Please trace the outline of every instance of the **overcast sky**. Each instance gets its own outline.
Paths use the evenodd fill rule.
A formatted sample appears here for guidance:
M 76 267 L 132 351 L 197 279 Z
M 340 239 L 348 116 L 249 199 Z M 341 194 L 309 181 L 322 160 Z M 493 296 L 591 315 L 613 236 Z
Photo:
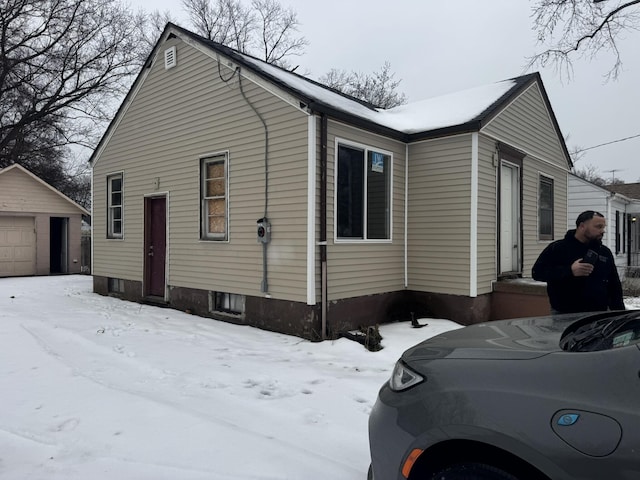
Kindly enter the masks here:
M 305 55 L 291 62 L 299 64 L 298 72 L 317 78 L 332 68 L 355 70 L 366 73 L 380 70 L 385 61 L 389 61 L 397 79 L 402 79 L 399 90 L 406 94 L 410 102 L 511 78 L 526 73 L 527 57 L 542 49 L 537 44 L 531 16 L 532 2 L 519 0 L 461 0 L 442 2 L 427 0 L 324 0 L 320 2 L 305 0 L 281 0 L 282 5 L 291 7 L 297 12 L 303 34 L 309 42 Z M 606 53 L 592 61 L 575 56 L 573 76 L 570 80 L 551 67 L 534 69 L 540 72 L 560 127 L 570 150 L 577 147 L 584 149 L 630 137 L 634 138 L 587 150 L 575 168 L 594 166 L 602 177 L 621 179 L 628 183 L 640 181 L 640 122 L 640 96 L 638 92 L 640 81 L 640 32 L 628 32 L 619 45 L 624 68 L 618 80 L 606 82 L 605 75 L 613 64 L 614 57 Z M 169 10 L 181 26 L 188 27 L 178 0 L 130 0 L 134 8 Z

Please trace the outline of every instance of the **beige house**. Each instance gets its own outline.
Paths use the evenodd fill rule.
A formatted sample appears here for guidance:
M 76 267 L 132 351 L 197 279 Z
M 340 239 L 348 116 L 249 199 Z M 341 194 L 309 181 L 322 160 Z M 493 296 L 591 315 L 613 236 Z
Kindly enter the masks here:
M 90 216 L 88 211 L 42 180 L 17 163 L 0 170 L 0 277 L 73 273 L 81 273 L 81 224 L 83 215 Z
M 529 275 L 533 263 L 548 241 L 565 233 L 569 155 L 538 73 L 384 111 L 169 24 L 93 155 L 93 272 L 95 292 L 162 304 L 194 313 L 312 338 L 323 338 L 345 330 L 429 313 L 467 323 L 495 318 L 494 288 L 501 279 Z

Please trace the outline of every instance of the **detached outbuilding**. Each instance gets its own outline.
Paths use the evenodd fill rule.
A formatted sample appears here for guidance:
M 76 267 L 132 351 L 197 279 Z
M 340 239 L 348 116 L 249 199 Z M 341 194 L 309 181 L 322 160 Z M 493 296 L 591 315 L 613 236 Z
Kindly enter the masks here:
M 492 319 L 494 287 L 501 279 L 526 276 L 542 248 L 564 233 L 567 222 L 567 175 L 571 161 L 540 77 L 537 73 L 385 111 L 206 39 L 169 23 L 92 157 L 93 177 L 93 290 L 133 300 L 159 303 L 199 314 L 312 338 L 324 338 L 342 331 L 427 313 L 467 323 Z
M 0 170 L 0 277 L 76 273 L 81 273 L 81 227 L 83 215 L 89 217 L 88 211 L 20 165 L 14 164 Z

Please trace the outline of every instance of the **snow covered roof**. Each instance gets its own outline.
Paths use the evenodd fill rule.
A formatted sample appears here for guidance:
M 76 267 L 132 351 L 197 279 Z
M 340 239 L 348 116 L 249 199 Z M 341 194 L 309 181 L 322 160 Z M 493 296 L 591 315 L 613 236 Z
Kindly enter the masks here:
M 486 121 L 512 98 L 533 82 L 540 81 L 539 74 L 535 73 L 474 88 L 403 105 L 385 110 L 351 97 L 298 74 L 286 70 L 202 37 L 173 24 L 168 24 L 167 28 L 191 38 L 228 57 L 241 66 L 274 83 L 298 97 L 313 110 L 342 118 L 360 126 L 364 126 L 406 141 L 454 133 L 479 130 Z

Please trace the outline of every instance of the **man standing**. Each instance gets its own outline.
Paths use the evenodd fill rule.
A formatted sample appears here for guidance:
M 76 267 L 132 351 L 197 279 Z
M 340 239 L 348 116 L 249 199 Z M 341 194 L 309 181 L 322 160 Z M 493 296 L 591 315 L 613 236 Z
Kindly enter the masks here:
M 579 215 L 576 221 L 576 229 L 569 230 L 563 239 L 553 242 L 545 248 L 533 266 L 532 275 L 535 280 L 547 282 L 547 291 L 553 314 L 589 311 L 624 310 L 622 288 L 612 253 L 609 248 L 601 243 L 606 225 L 605 217 L 597 211 L 587 210 Z

